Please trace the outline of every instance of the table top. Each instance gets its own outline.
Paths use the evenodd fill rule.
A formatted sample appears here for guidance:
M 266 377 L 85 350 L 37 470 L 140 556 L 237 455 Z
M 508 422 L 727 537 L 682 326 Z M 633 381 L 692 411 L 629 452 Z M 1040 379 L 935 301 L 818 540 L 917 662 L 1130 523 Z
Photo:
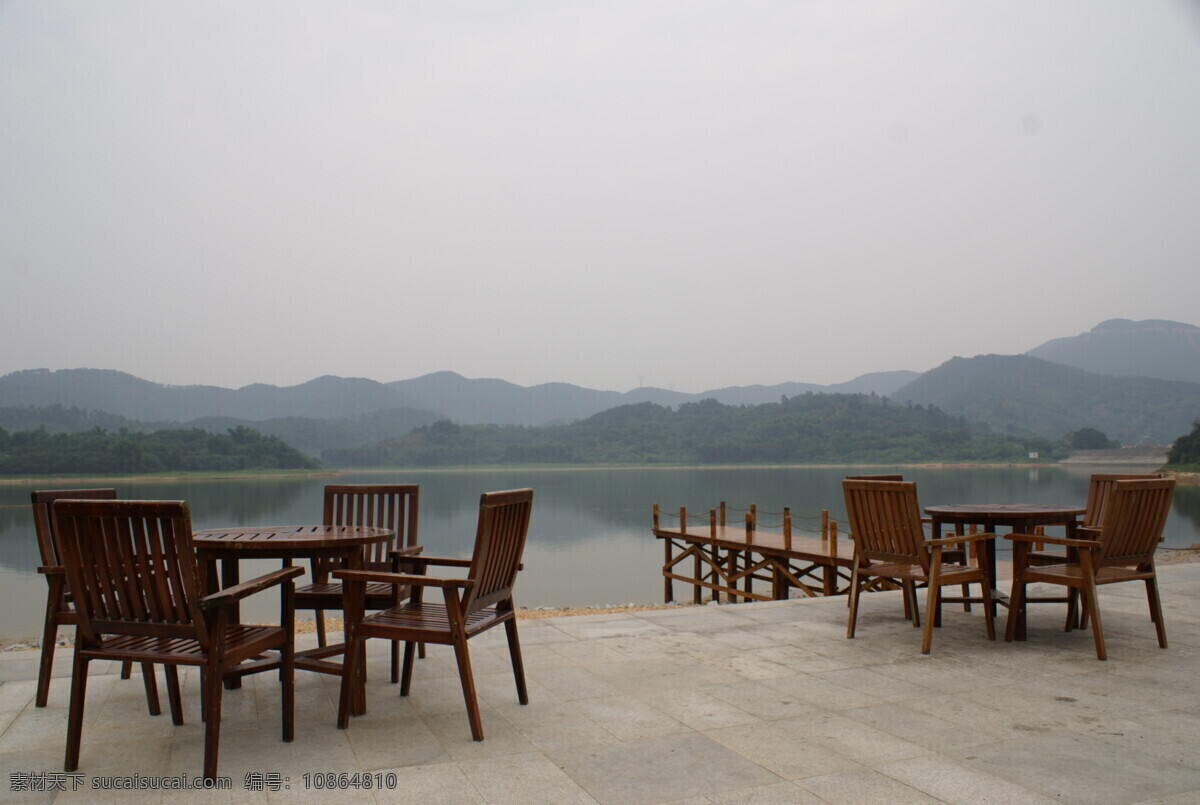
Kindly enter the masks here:
M 324 525 L 290 525 L 286 526 L 246 527 L 198 530 L 193 533 L 193 540 L 198 551 L 293 552 L 301 553 L 315 550 L 348 548 L 380 542 L 392 537 L 392 529 L 364 526 Z
M 1073 519 L 1084 514 L 1087 509 L 1083 507 L 1059 504 L 954 504 L 927 506 L 924 510 L 927 515 L 941 519 L 960 519 L 980 523 L 992 521 L 1003 523 L 1016 520 L 1026 520 L 1044 518 L 1054 518 Z

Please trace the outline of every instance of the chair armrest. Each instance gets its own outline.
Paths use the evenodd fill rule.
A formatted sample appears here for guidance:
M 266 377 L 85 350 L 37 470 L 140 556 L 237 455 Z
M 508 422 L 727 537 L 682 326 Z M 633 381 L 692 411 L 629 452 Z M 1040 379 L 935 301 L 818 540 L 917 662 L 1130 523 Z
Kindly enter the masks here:
M 419 545 L 414 545 L 394 549 L 390 551 L 389 555 L 393 557 L 399 557 L 404 558 L 420 554 L 423 550 L 423 546 Z
M 1042 535 L 1012 533 L 1003 536 L 1007 539 L 1015 542 L 1051 544 L 1074 548 L 1091 549 L 1098 549 L 1103 546 L 1100 542 L 1093 540 L 1072 539 Z
M 468 568 L 471 564 L 471 559 L 411 555 L 403 554 L 399 551 L 393 551 L 392 555 L 400 554 L 400 558 L 407 563 L 417 565 L 439 565 L 443 566 Z
M 994 538 L 996 534 L 988 532 L 983 532 L 970 535 L 957 535 L 945 538 L 926 540 L 923 544 L 928 547 L 936 547 L 983 541 Z
M 446 588 L 455 587 L 467 588 L 473 586 L 475 582 L 471 579 L 465 579 L 443 578 L 372 571 L 334 570 L 332 576 L 342 581 L 354 581 L 384 583 L 396 585 L 425 586 Z
M 37 573 L 49 576 L 60 575 L 65 575 L 65 568 L 61 566 L 38 566 Z
M 236 585 L 204 597 L 200 602 L 202 608 L 208 609 L 231 605 L 248 596 L 297 577 L 305 572 L 302 567 L 286 567 Z

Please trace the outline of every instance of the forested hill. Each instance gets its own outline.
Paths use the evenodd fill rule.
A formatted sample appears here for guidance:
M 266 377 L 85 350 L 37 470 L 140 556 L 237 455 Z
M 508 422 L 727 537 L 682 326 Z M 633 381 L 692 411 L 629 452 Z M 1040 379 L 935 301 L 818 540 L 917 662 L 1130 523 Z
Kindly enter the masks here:
M 1101 375 L 1028 356 L 985 355 L 972 358 L 955 358 L 926 373 L 894 393 L 895 400 L 935 406 L 1006 433 L 1030 433 L 1049 438 L 1060 438 L 1065 432 L 1085 427 L 1095 428 L 1125 444 L 1167 444 L 1189 428 L 1200 412 L 1200 384 L 1141 377 L 1117 377 Z
M 169 471 L 228 471 L 262 469 L 311 469 L 319 466 L 317 462 L 278 439 L 247 428 L 236 427 L 223 434 L 213 434 L 200 430 L 165 430 L 152 433 L 110 432 L 99 428 L 83 433 L 50 433 L 42 429 L 10 433 L 0 427 L 0 474 L 151 473 Z
M 418 466 L 534 463 L 796 463 L 1026 460 L 1031 450 L 1048 459 L 1055 448 L 1051 441 L 1000 436 L 932 407 L 891 404 L 886 398 L 857 395 L 804 394 L 775 403 L 750 406 L 728 406 L 711 400 L 681 405 L 676 411 L 650 402 L 618 407 L 568 425 L 544 427 L 459 425 L 444 420 L 368 448 L 325 450 L 324 461 L 337 466 Z

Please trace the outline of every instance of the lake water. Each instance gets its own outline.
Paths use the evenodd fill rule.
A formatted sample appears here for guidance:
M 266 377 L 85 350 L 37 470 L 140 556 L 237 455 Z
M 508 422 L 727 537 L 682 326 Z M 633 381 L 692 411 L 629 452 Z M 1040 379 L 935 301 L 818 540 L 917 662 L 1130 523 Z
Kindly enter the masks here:
M 650 534 L 652 503 L 672 512 L 682 505 L 699 517 L 723 500 L 737 509 L 756 502 L 762 511 L 777 512 L 789 505 L 795 517 L 817 516 L 824 507 L 847 531 L 840 482 L 847 468 L 722 468 L 660 469 L 626 469 L 429 471 L 349 474 L 337 477 L 337 483 L 418 483 L 421 487 L 419 537 L 429 555 L 470 556 L 480 492 L 529 486 L 536 492 L 523 572 L 516 588 L 517 605 L 530 607 L 661 602 L 662 547 Z M 317 523 L 322 515 L 322 487 L 333 478 L 36 484 L 0 486 L 0 638 L 34 637 L 41 631 L 46 585 L 35 569 L 40 564 L 29 505 L 30 489 L 113 485 L 123 498 L 182 499 L 190 502 L 194 528 Z M 902 472 L 917 483 L 923 505 L 958 503 L 1048 503 L 1084 505 L 1090 471 L 1147 471 L 1142 469 L 1058 467 L 1028 468 L 928 469 L 873 467 L 858 472 Z M 1166 529 L 1166 546 L 1185 546 L 1200 542 L 1200 487 L 1178 487 Z M 248 618 L 274 618 L 278 597 L 267 592 L 245 609 Z M 262 559 L 242 569 L 243 580 L 279 564 Z M 676 597 L 689 598 L 684 586 L 676 584 Z M 778 522 L 778 516 L 763 516 L 762 521 Z

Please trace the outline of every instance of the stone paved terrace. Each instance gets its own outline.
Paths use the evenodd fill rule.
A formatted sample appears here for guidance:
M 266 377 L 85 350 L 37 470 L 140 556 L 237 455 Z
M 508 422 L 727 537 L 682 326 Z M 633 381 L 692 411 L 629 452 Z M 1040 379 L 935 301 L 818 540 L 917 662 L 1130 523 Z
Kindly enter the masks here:
M 1061 632 L 1062 604 L 1033 607 L 1027 643 L 986 642 L 981 614 L 949 606 L 929 657 L 919 655 L 919 632 L 904 622 L 897 593 L 865 596 L 857 640 L 845 640 L 845 598 L 555 618 L 521 622 L 531 697 L 529 707 L 517 705 L 501 629 L 471 642 L 487 740 L 472 743 L 451 654 L 438 646 L 417 666 L 412 697 L 403 700 L 386 680 L 386 644 L 372 640 L 368 713 L 342 732 L 334 728 L 336 679 L 298 672 L 296 742 L 279 742 L 278 682 L 265 674 L 225 697 L 220 773 L 232 777 L 237 801 L 573 803 L 1200 802 L 1200 563 L 1161 569 L 1170 649 L 1158 650 L 1140 584 L 1104 587 L 1101 604 L 1111 660 L 1095 661 L 1090 632 Z M 149 717 L 138 678 L 122 682 L 112 665 L 96 668 L 89 685 L 81 764 L 85 786 L 98 775 L 198 775 L 203 753 L 195 671 L 185 677 L 187 725 L 173 728 L 168 715 Z M 0 782 L 5 802 L 146 802 L 231 801 L 230 794 L 133 792 L 20 793 L 9 790 L 11 772 L 52 772 L 62 769 L 70 649 L 60 650 L 49 707 L 33 708 L 36 651 L 0 655 Z M 394 771 L 399 788 L 388 792 L 304 790 L 304 772 Z M 286 774 L 291 790 L 259 793 L 243 789 L 244 776 L 253 770 Z

